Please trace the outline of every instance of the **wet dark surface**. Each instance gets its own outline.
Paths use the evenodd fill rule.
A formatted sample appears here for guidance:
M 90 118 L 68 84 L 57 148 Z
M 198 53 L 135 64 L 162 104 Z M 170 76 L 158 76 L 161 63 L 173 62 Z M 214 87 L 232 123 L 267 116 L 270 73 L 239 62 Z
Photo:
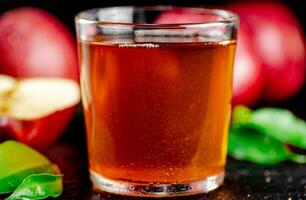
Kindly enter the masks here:
M 238 161 L 228 158 L 225 183 L 222 187 L 208 194 L 189 197 L 173 198 L 166 198 L 169 199 L 203 200 L 209 199 L 216 200 L 227 200 L 256 199 L 285 199 L 287 200 L 306 199 L 306 165 L 302 165 L 288 162 L 273 166 L 266 166 L 251 164 L 252 163 Z M 64 174 L 64 183 L 65 187 L 64 194 L 58 199 L 67 200 L 111 200 L 125 200 L 142 199 L 140 198 L 124 197 L 103 193 L 99 193 L 91 191 L 91 185 L 88 176 L 87 168 L 86 147 L 84 135 L 82 119 L 81 118 L 74 121 L 70 130 L 59 142 L 56 146 L 49 151 L 48 155 L 52 161 L 58 164 Z
M 208 194 L 188 197 L 183 197 L 167 198 L 167 200 L 181 200 L 227 200 L 262 199 L 306 200 L 306 165 L 302 165 L 288 162 L 273 166 L 266 166 L 251 164 L 252 163 L 238 161 L 228 158 L 225 183 L 218 189 Z M 64 194 L 58 199 L 63 200 L 122 200 L 145 199 L 143 198 L 136 198 L 113 195 L 106 193 L 99 193 L 91 191 L 91 185 L 88 177 L 87 166 L 86 145 L 84 135 L 82 119 L 75 119 L 71 127 L 61 140 L 46 154 L 53 162 L 58 164 L 64 176 Z
M 225 183 L 221 188 L 209 194 L 190 197 L 172 198 L 170 199 L 193 199 L 197 200 L 212 199 L 232 199 L 234 200 L 245 199 L 306 199 L 306 167 L 301 165 L 291 164 L 284 164 L 274 167 L 261 167 L 246 163 L 241 163 L 231 160 L 228 163 L 227 175 Z M 61 199 L 90 199 L 94 200 L 103 199 L 113 199 L 117 200 L 124 199 L 136 199 L 112 195 L 105 193 L 101 194 L 93 192 L 90 192 L 90 184 L 88 180 L 87 175 L 81 171 L 74 177 L 69 176 L 66 174 L 65 184 L 66 188 L 65 192 Z
M 165 198 L 168 200 L 251 200 L 255 199 L 274 200 L 306 200 L 306 165 L 304 165 L 287 162 L 272 166 L 257 165 L 246 162 L 238 161 L 228 158 L 226 172 L 226 176 L 225 183 L 218 189 L 210 193 L 196 196 L 175 198 Z M 99 193 L 91 191 L 91 185 L 88 177 L 87 166 L 87 157 L 83 116 L 79 113 L 63 136 L 58 142 L 47 154 L 53 162 L 58 164 L 64 176 L 64 193 L 58 200 L 142 200 L 145 198 L 136 198 L 113 195 L 105 193 Z M 289 108 L 297 115 L 305 120 L 306 116 L 305 101 L 306 103 L 306 86 L 300 94 L 287 103 L 277 105 L 277 107 Z M 0 200 L 4 198 L 0 195 Z
M 209 194 L 190 197 L 172 198 L 170 199 L 194 199 L 198 200 L 211 199 L 237 199 L 235 200 L 245 199 L 306 199 L 306 166 L 292 163 L 285 163 L 275 166 L 261 166 L 229 159 L 227 167 L 227 175 L 224 186 Z M 131 200 L 136 198 L 130 198 L 112 195 L 105 193 L 102 194 L 91 191 L 91 187 L 89 179 L 88 179 L 86 155 L 83 149 L 86 149 L 85 145 L 80 142 L 76 143 L 64 141 L 52 149 L 49 153 L 50 158 L 55 162 L 58 163 L 64 174 L 64 179 L 65 189 L 64 193 L 60 199 L 66 200 L 71 199 L 76 199 L 105 200 L 112 199 L 119 200 L 127 199 Z

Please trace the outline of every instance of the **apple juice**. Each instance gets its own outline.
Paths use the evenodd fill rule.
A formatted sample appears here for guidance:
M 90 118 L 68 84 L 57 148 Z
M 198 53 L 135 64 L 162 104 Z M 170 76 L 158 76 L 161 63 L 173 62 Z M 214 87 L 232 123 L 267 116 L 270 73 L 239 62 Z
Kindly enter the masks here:
M 179 183 L 203 179 L 223 172 L 226 157 L 228 126 L 230 117 L 232 85 L 232 70 L 235 47 L 235 41 L 222 42 L 170 43 L 136 43 L 98 41 L 92 42 L 79 41 L 81 70 L 81 83 L 87 131 L 87 138 L 90 168 L 91 172 L 110 180 L 129 181 L 143 183 Z

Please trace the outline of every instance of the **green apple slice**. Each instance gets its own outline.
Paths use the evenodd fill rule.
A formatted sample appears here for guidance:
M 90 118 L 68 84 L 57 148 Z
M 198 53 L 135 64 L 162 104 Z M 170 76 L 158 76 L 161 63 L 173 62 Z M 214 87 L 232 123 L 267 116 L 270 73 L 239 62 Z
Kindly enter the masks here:
M 26 177 L 32 174 L 39 173 L 50 173 L 54 174 L 55 172 L 50 161 L 47 158 L 36 151 L 25 145 L 15 141 L 7 141 L 0 144 L 0 194 L 9 193 L 14 191 L 22 182 Z

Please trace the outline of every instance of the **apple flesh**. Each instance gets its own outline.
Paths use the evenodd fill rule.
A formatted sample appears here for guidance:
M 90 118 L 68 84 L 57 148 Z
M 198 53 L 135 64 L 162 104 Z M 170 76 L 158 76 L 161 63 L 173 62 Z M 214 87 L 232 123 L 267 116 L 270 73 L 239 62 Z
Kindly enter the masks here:
M 8 76 L 0 75 L 0 82 L 7 87 L 0 87 L 0 135 L 5 134 L 13 138 L 42 151 L 47 150 L 61 134 L 69 122 L 74 113 L 76 105 L 80 102 L 80 97 L 79 86 L 77 82 L 68 79 L 54 78 L 31 78 L 19 80 L 14 80 L 14 78 Z
M 16 77 L 58 77 L 78 80 L 78 72 L 77 53 L 74 39 L 70 33 L 58 19 L 45 11 L 37 8 L 25 7 L 20 8 L 9 11 L 1 15 L 0 20 L 0 73 L 10 75 Z
M 15 86 L 16 84 L 16 80 L 12 77 L 4 75 L 0 75 L 0 78 L 2 81 L 0 85 L 0 90 L 3 94 L 6 93 L 10 92 Z M 1 96 L 1 92 L 0 94 Z

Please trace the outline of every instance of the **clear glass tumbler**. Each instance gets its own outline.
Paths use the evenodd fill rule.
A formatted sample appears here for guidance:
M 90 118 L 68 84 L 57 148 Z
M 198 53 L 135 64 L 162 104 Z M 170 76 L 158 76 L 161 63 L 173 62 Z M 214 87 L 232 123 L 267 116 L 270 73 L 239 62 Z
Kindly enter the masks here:
M 226 157 L 228 126 L 230 118 L 232 85 L 232 76 L 238 18 L 235 14 L 222 10 L 195 8 L 154 6 L 156 7 L 115 7 L 87 10 L 76 15 L 76 23 L 81 71 L 82 101 L 85 115 L 89 161 L 90 175 L 95 189 L 123 195 L 155 197 L 161 197 L 196 194 L 211 191 L 223 183 Z

